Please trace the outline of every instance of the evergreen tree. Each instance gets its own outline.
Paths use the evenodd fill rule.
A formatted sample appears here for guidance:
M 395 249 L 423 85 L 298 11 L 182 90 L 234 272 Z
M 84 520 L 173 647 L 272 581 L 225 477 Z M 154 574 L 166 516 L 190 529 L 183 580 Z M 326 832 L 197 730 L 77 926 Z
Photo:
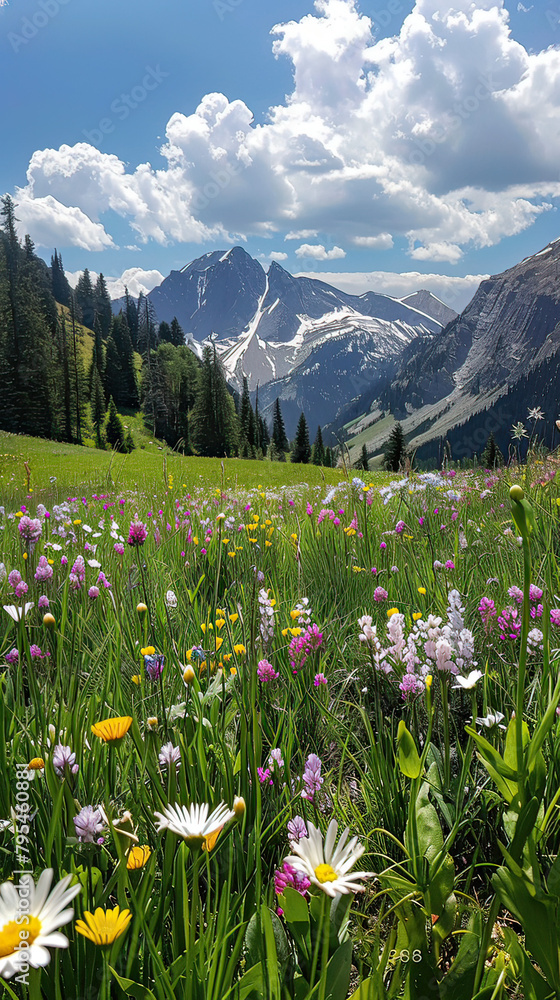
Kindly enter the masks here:
M 137 350 L 138 336 L 138 310 L 133 298 L 129 294 L 128 289 L 125 285 L 125 314 L 130 334 L 133 350 Z
M 163 320 L 159 325 L 158 334 L 159 343 L 166 342 L 172 343 L 171 336 L 171 329 L 170 324 Z
M 369 471 L 369 464 L 368 457 L 367 448 L 365 443 L 363 443 L 360 457 L 356 463 L 356 468 L 365 471 Z
M 322 432 L 319 424 L 313 447 L 312 456 L 312 463 L 318 466 L 325 466 L 325 450 L 322 437 Z
M 263 453 L 267 453 L 266 452 L 270 443 L 270 434 L 268 426 L 263 417 L 256 417 L 256 424 L 258 420 L 259 432 L 259 444 L 258 446 Z
M 504 460 L 503 455 L 494 437 L 493 433 L 490 433 L 484 450 L 481 457 L 481 463 L 484 468 L 493 469 L 504 464 Z
M 69 307 L 70 303 L 71 290 L 63 268 L 62 258 L 55 248 L 54 254 L 51 258 L 51 283 L 52 293 L 56 301 L 62 305 Z
M 130 426 L 127 431 L 124 444 L 124 448 L 125 452 L 130 453 L 135 449 L 135 446 Z
M 278 454 L 285 452 L 289 450 L 289 445 L 287 437 L 283 418 L 281 410 L 279 398 L 276 398 L 274 406 L 273 416 L 272 439 L 272 443 L 274 447 L 274 451 Z
M 107 290 L 104 275 L 100 273 L 97 280 L 94 291 L 94 297 L 95 313 L 101 328 L 102 339 L 106 340 L 109 334 L 111 327 L 112 315 L 112 309 L 110 297 Z
M 311 450 L 308 427 L 303 411 L 298 422 L 291 459 L 292 463 L 300 463 L 305 464 L 309 463 L 311 456 Z
M 64 431 L 63 438 L 68 442 L 72 442 L 72 394 L 70 376 L 69 348 L 64 311 L 61 318 L 60 335 L 60 345 L 61 343 L 60 355 L 62 363 L 62 372 L 64 399 Z
M 206 456 L 227 456 L 233 454 L 238 442 L 239 432 L 238 421 L 232 396 L 229 391 L 221 363 L 217 356 L 215 346 L 208 345 L 204 349 L 197 394 L 190 421 L 191 439 L 198 454 Z
M 255 415 L 251 404 L 247 378 L 243 377 L 243 390 L 240 405 L 240 426 L 242 457 L 254 457 L 254 451 L 256 443 L 255 438 Z
M 107 421 L 105 429 L 106 438 L 111 447 L 118 451 L 124 451 L 125 437 L 124 428 L 112 396 L 109 402 Z
M 110 335 L 107 342 L 105 373 L 105 380 L 106 398 L 113 397 L 118 408 L 135 409 L 139 406 L 139 397 L 133 349 L 125 314 L 121 312 L 113 317 Z
M 96 316 L 94 326 L 94 341 L 89 376 L 90 399 L 93 400 L 93 390 L 94 372 L 97 370 L 102 386 L 104 382 L 105 367 L 102 332 L 101 325 L 98 315 Z
M 384 468 L 390 471 L 397 472 L 404 463 L 407 456 L 407 451 L 405 438 L 402 427 L 400 423 L 396 423 L 393 428 L 386 443 L 384 451 Z
M 93 367 L 93 373 L 91 393 L 91 403 L 92 419 L 95 431 L 97 448 L 104 448 L 103 433 L 103 425 L 105 418 L 106 411 L 105 406 L 105 399 L 102 381 L 97 367 Z
M 332 450 L 328 446 L 325 451 L 325 467 L 330 468 L 334 467 Z
M 75 289 L 74 296 L 81 323 L 93 331 L 96 310 L 95 305 L 95 294 L 91 279 L 91 277 L 88 267 L 82 272 Z
M 184 332 L 176 317 L 173 317 L 171 324 L 171 335 L 170 340 L 173 345 L 179 347 L 183 346 L 185 343 L 185 337 Z
M 76 322 L 76 313 L 74 296 L 72 296 L 70 305 L 72 333 L 73 373 L 73 389 L 75 401 L 75 439 L 78 444 L 82 444 L 83 395 L 83 369 L 81 357 L 78 353 L 78 338 Z

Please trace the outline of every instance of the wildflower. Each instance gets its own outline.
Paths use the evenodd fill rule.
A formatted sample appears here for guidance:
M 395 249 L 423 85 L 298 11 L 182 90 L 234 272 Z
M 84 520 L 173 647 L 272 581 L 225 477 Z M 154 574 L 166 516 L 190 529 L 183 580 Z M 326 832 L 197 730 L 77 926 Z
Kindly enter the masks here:
M 120 542 L 116 542 L 113 547 L 115 552 L 119 555 L 123 555 L 124 553 L 124 544 Z
M 107 825 L 107 820 L 105 815 L 101 806 L 96 807 L 89 805 L 81 809 L 77 816 L 73 820 L 77 837 L 80 842 L 85 843 L 94 843 Z
M 154 654 L 155 654 L 155 647 L 151 646 L 149 646 L 141 648 L 140 652 L 142 656 L 150 656 Z
M 26 973 L 29 965 L 36 969 L 49 964 L 50 958 L 47 948 L 68 948 L 68 939 L 58 930 L 73 917 L 73 911 L 68 905 L 81 890 L 80 883 L 69 888 L 73 875 L 66 875 L 49 895 L 53 877 L 53 869 L 46 869 L 41 874 L 36 885 L 30 875 L 26 874 L 20 877 L 19 888 L 12 882 L 5 882 L 0 888 L 0 976 L 7 980 L 17 973 Z M 21 948 L 24 933 L 26 946 Z
M 501 729 L 506 730 L 506 727 L 500 723 L 504 718 L 503 714 L 498 711 L 494 713 L 489 713 L 484 717 L 480 717 L 475 720 L 477 725 L 481 725 L 487 728 L 491 728 L 496 725 Z
M 133 845 L 127 855 L 126 866 L 128 870 L 136 870 L 144 867 L 152 853 L 150 847 L 147 845 Z
M 23 608 L 12 605 L 7 606 L 3 606 L 4 609 L 15 622 L 19 622 L 26 617 L 28 611 L 34 607 L 34 602 L 27 602 Z
M 209 808 L 208 804 L 186 806 L 174 805 L 168 805 L 163 814 L 155 811 L 155 815 L 158 820 L 158 832 L 168 830 L 183 838 L 189 847 L 194 848 L 198 847 L 204 850 L 211 850 L 215 844 L 221 829 L 236 815 L 223 802 L 209 815 Z
M 484 674 L 478 670 L 472 670 L 466 678 L 457 674 L 455 678 L 458 683 L 453 685 L 453 688 L 469 689 L 474 688 L 477 683 Z
M 346 894 L 362 891 L 364 887 L 358 881 L 373 876 L 374 872 L 356 872 L 351 875 L 350 870 L 364 853 L 365 848 L 357 842 L 357 838 L 353 838 L 347 844 L 348 828 L 344 830 L 336 847 L 335 842 L 338 831 L 337 820 L 331 820 L 324 841 L 320 831 L 312 822 L 308 822 L 308 836 L 297 843 L 292 842 L 293 854 L 283 861 L 308 877 L 311 883 L 333 898 L 339 893 Z
M 263 683 L 274 681 L 279 678 L 279 672 L 275 671 L 273 665 L 265 659 L 262 659 L 257 666 L 257 678 Z
M 319 757 L 314 754 L 310 754 L 307 759 L 304 771 L 302 778 L 304 786 L 300 796 L 313 804 L 315 800 L 315 795 L 320 789 L 325 779 L 321 775 L 322 763 Z
M 423 596 L 426 595 L 426 588 L 422 587 L 418 587 L 418 593 Z
M 399 613 L 398 608 L 392 608 L 387 610 L 387 617 L 389 618 L 394 615 Z
M 79 766 L 76 762 L 76 756 L 69 746 L 57 744 L 54 749 L 52 759 L 53 766 L 56 773 L 62 780 L 65 776 L 68 771 L 74 775 L 79 771 Z
M 48 657 L 51 653 L 43 653 L 38 645 L 32 644 L 30 647 L 30 655 L 32 659 L 42 659 Z
M 237 644 L 233 647 L 235 655 L 238 656 L 244 656 L 246 653 L 246 649 L 244 645 L 242 644 Z
M 167 744 L 163 745 L 159 753 L 158 758 L 161 767 L 170 770 L 174 765 L 177 772 L 180 769 L 181 757 L 180 747 L 176 746 L 176 748 L 170 740 Z
M 405 529 L 406 526 L 404 521 L 400 520 L 399 520 L 395 526 L 395 533 L 398 534 L 402 534 Z
M 284 861 L 281 869 L 277 869 L 274 874 L 274 886 L 276 895 L 281 896 L 287 887 L 293 888 L 303 896 L 306 896 L 311 882 L 306 873 L 301 871 Z M 282 916 L 283 910 L 279 909 L 278 912 Z
M 191 666 L 187 666 L 183 673 L 183 680 L 186 686 L 191 686 L 195 679 L 195 672 Z
M 528 435 L 523 423 L 520 421 L 512 425 L 512 429 L 511 433 L 514 440 L 520 440 L 528 436 Z
M 28 771 L 35 772 L 35 771 L 44 770 L 44 766 L 45 766 L 43 758 L 39 757 L 35 757 L 30 760 L 27 766 Z
M 141 616 L 145 614 L 146 614 L 147 610 L 148 610 L 146 604 L 142 603 L 138 603 L 136 610 L 138 615 Z
M 138 547 L 144 544 L 147 537 L 147 529 L 144 523 L 140 521 L 136 518 L 130 525 L 127 542 L 130 546 L 134 546 Z
M 43 623 L 46 627 L 50 628 L 54 628 L 56 622 L 54 616 L 50 613 L 46 613 L 43 617 Z
M 39 559 L 36 571 L 34 577 L 37 582 L 45 582 L 49 580 L 53 577 L 53 569 L 49 564 L 47 558 L 42 554 Z
M 76 590 L 80 590 L 85 581 L 85 562 L 83 557 L 80 554 L 76 559 L 70 573 L 69 579 L 71 587 Z
M 327 685 L 327 679 L 323 673 L 317 673 L 314 678 L 314 686 L 318 687 L 321 685 Z
M 22 580 L 21 575 L 18 570 L 12 570 L 8 576 L 8 582 L 13 589 L 15 590 L 18 585 Z
M 544 413 L 540 407 L 535 407 L 533 408 L 529 408 L 528 411 L 527 419 L 531 419 L 537 421 L 544 419 Z
M 88 591 L 88 597 L 93 600 L 99 597 L 99 592 L 100 594 L 99 588 L 96 586 L 91 586 Z
M 41 522 L 38 518 L 32 519 L 25 514 L 20 520 L 18 524 L 18 530 L 22 539 L 30 544 L 31 551 L 42 534 L 42 527 Z
M 93 734 L 99 737 L 105 742 L 112 742 L 122 739 L 129 729 L 133 721 L 131 717 L 116 717 L 98 722 L 91 727 Z
M 287 828 L 289 842 L 298 842 L 303 838 L 308 836 L 305 820 L 297 814 L 292 820 L 288 821 Z
M 48 611 L 50 604 L 49 598 L 45 595 L 41 595 L 38 600 L 38 610 L 44 610 Z
M 5 654 L 5 659 L 7 663 L 12 664 L 17 663 L 19 657 L 19 653 L 17 649 L 13 647 L 13 649 Z
M 235 816 L 238 820 L 242 818 L 245 813 L 246 809 L 246 804 L 244 798 L 241 796 L 235 796 L 233 803 L 233 811 Z
M 159 722 L 157 717 L 148 717 L 147 722 L 147 724 L 149 731 L 155 731 L 158 727 Z
M 166 599 L 165 597 L 166 603 L 168 608 L 177 608 L 178 604 L 177 598 L 175 594 L 172 590 L 168 590 L 166 594 Z
M 75 930 L 98 946 L 109 946 L 124 933 L 133 917 L 128 909 L 120 910 L 118 904 L 114 909 L 103 910 L 100 906 L 96 909 L 94 914 L 88 911 L 84 912 L 84 920 L 78 919 L 75 924 Z
M 22 580 L 15 589 L 15 595 L 16 599 L 21 600 L 25 595 L 28 591 L 28 586 L 26 582 Z
M 455 569 L 455 565 L 453 561 L 451 560 L 447 560 L 445 564 L 445 569 L 449 571 L 451 571 Z
M 487 631 L 489 629 L 491 618 L 497 615 L 494 601 L 491 599 L 483 596 L 480 601 L 478 610 L 482 621 Z
M 165 662 L 165 656 L 162 654 L 150 654 L 148 655 L 144 655 L 144 661 L 146 673 L 148 677 L 151 681 L 155 681 L 162 675 Z

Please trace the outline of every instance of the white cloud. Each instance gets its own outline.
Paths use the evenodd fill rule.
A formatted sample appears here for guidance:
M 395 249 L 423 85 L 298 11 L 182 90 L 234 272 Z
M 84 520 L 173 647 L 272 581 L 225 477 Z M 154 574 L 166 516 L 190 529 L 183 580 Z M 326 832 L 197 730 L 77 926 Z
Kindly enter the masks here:
M 312 240 L 324 232 L 334 241 L 382 249 L 396 236 L 408 238 L 412 259 L 457 262 L 466 248 L 490 246 L 529 227 L 559 196 L 560 131 L 557 125 L 560 58 L 559 46 L 532 54 L 512 38 L 504 0 L 456 0 L 449 6 L 438 0 L 418 0 L 395 36 L 376 41 L 370 18 L 359 13 L 356 0 L 316 0 L 314 13 L 272 28 L 274 55 L 292 62 L 295 83 L 284 104 L 271 108 L 266 123 L 254 125 L 252 112 L 243 101 L 208 93 L 192 114 L 174 113 L 167 123 L 160 168 L 145 162 L 129 170 L 118 157 L 83 143 L 33 153 L 25 187 L 17 191 L 18 210 L 33 238 L 42 244 L 102 249 L 111 244 L 106 216 L 110 211 L 126 219 L 140 242 L 224 242 L 286 233 L 285 239 Z
M 357 246 L 372 249 L 390 249 L 395 245 L 391 234 L 387 233 L 381 233 L 376 236 L 357 236 L 353 238 L 353 243 Z
M 317 245 L 303 244 L 294 251 L 297 258 L 308 258 L 320 261 L 325 261 L 329 260 L 342 259 L 347 255 L 341 247 L 335 246 L 330 250 L 327 251 L 323 245 L 319 244 Z
M 266 262 L 270 262 L 274 261 L 279 262 L 285 261 L 288 257 L 287 253 L 280 251 L 272 251 L 267 254 L 259 254 L 258 259 Z
M 163 281 L 165 277 L 157 269 L 145 270 L 139 267 L 133 267 L 125 270 L 120 277 L 104 276 L 108 292 L 111 299 L 119 298 L 124 295 L 126 286 L 131 295 L 136 298 L 142 292 L 146 294 Z M 72 288 L 75 288 L 80 277 L 83 272 L 79 270 L 74 272 L 65 271 L 66 276 Z M 90 274 L 93 282 L 97 281 L 98 273 L 90 269 Z
M 380 271 L 364 272 L 311 272 L 300 272 L 297 276 L 302 276 L 320 279 L 348 293 L 359 295 L 371 290 L 401 298 L 423 288 L 427 289 L 458 312 L 462 311 L 474 295 L 481 281 L 487 278 L 487 274 L 473 275 L 469 274 L 464 277 L 450 276 L 431 273 L 426 274 L 415 271 L 402 273 L 396 273 Z

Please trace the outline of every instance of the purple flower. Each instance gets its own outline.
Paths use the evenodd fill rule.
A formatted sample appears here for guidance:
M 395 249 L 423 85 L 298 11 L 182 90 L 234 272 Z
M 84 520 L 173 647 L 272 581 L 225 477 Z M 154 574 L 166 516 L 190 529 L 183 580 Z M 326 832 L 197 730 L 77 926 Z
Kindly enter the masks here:
M 455 565 L 452 560 L 447 560 L 445 564 L 445 569 L 450 571 L 455 569 Z
M 529 590 L 529 597 L 531 601 L 536 602 L 540 601 L 543 595 L 543 590 L 533 584 L 531 584 Z
M 127 541 L 130 546 L 138 546 L 143 545 L 147 537 L 147 530 L 145 524 L 136 518 L 130 525 L 128 538 Z
M 556 626 L 560 626 L 560 609 L 551 609 L 550 613 L 550 617 L 551 625 Z
M 42 535 L 42 527 L 41 522 L 38 518 L 32 519 L 28 516 L 24 516 L 19 520 L 18 528 L 21 538 L 29 543 L 33 547 Z
M 275 871 L 274 879 L 275 893 L 281 896 L 287 886 L 292 887 L 302 895 L 306 895 L 307 890 L 311 884 L 310 881 L 304 873 L 299 871 L 286 862 L 283 862 L 282 868 Z
M 30 655 L 32 659 L 42 659 L 50 656 L 50 653 L 43 653 L 38 645 L 34 644 L 30 646 Z
M 68 562 L 68 558 L 64 555 L 62 555 L 61 558 L 61 566 L 66 566 Z
M 19 653 L 17 649 L 13 647 L 13 649 L 5 654 L 5 659 L 7 663 L 12 664 L 17 662 L 19 657 Z
M 404 521 L 400 520 L 399 520 L 395 526 L 395 532 L 396 534 L 400 534 L 404 532 L 406 526 Z
M 495 608 L 495 604 L 493 600 L 484 596 L 480 600 L 479 608 L 478 608 L 482 621 L 485 626 L 486 630 L 488 630 L 490 626 L 490 621 L 492 617 L 496 616 L 497 613 Z
M 297 814 L 292 820 L 288 821 L 287 827 L 288 837 L 289 841 L 295 841 L 296 843 L 300 840 L 307 837 L 308 835 L 307 827 L 304 819 Z
M 260 784 L 266 784 L 273 785 L 272 773 L 269 767 L 265 769 L 258 767 L 257 772 Z
M 381 550 L 385 550 L 387 548 L 387 544 L 383 541 L 381 541 L 380 544 L 380 548 Z
M 124 555 L 124 544 L 119 542 L 116 542 L 113 547 L 115 552 L 120 555 Z
M 99 588 L 96 586 L 91 586 L 88 591 L 88 597 L 93 600 L 99 597 L 99 592 L 100 594 Z
M 301 797 L 313 803 L 315 800 L 315 795 L 320 789 L 324 780 L 321 774 L 322 763 L 319 757 L 314 754 L 310 754 L 307 759 L 302 779 L 304 784 L 304 788 L 301 793 Z
M 11 587 L 15 590 L 16 588 L 22 580 L 21 575 L 18 570 L 12 570 L 8 576 L 8 581 Z
M 165 656 L 161 654 L 144 655 L 144 662 L 147 676 L 152 681 L 156 681 L 162 675 L 165 662 Z
M 78 815 L 73 818 L 77 839 L 83 843 L 94 843 L 107 824 L 102 808 L 89 805 L 81 809 Z
M 104 573 L 100 570 L 97 581 L 97 586 L 102 586 L 107 589 L 111 589 L 111 583 L 107 579 Z
M 38 609 L 41 610 L 47 611 L 50 605 L 49 598 L 45 595 L 40 595 L 38 602 Z
M 314 678 L 314 686 L 318 687 L 321 685 L 327 685 L 327 679 L 323 673 L 317 673 Z
M 28 586 L 26 582 L 22 580 L 18 584 L 15 589 L 15 598 L 19 599 L 23 598 L 28 591 Z
M 411 698 L 421 693 L 424 689 L 424 683 L 414 673 L 405 673 L 399 686 L 404 700 Z
M 519 588 L 515 586 L 511 586 L 508 591 L 508 596 L 513 599 L 517 601 L 517 603 L 522 603 L 523 599 L 523 591 Z
M 279 677 L 279 672 L 276 671 L 271 663 L 265 659 L 259 661 L 257 668 L 257 678 L 263 683 L 274 681 Z
M 69 746 L 57 744 L 54 749 L 52 759 L 53 766 L 57 775 L 63 779 L 68 770 L 74 775 L 79 771 L 79 766 L 76 762 L 76 756 Z
M 375 589 L 373 597 L 376 602 L 380 602 L 388 599 L 388 592 L 383 588 L 379 586 Z
M 181 754 L 180 749 L 177 745 L 175 748 L 170 740 L 168 743 L 162 746 L 158 756 L 158 759 L 161 767 L 170 770 L 174 765 L 176 771 L 178 771 L 181 763 Z
M 78 555 L 72 567 L 69 578 L 71 587 L 75 590 L 80 590 L 85 581 L 85 562 L 83 556 Z
M 44 582 L 50 580 L 53 575 L 53 569 L 49 564 L 47 558 L 41 554 L 34 577 L 37 582 Z

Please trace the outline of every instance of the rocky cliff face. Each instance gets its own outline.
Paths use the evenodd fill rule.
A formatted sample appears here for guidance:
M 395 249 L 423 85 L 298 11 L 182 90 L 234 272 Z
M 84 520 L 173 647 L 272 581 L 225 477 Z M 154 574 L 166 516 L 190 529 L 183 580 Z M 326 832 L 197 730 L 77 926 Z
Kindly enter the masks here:
M 475 396 L 515 382 L 526 374 L 560 319 L 560 239 L 503 273 L 483 281 L 471 302 L 460 316 L 428 342 L 423 341 L 411 346 L 391 383 L 381 395 L 381 403 L 397 416 L 402 417 L 421 407 L 458 393 L 463 396 Z

